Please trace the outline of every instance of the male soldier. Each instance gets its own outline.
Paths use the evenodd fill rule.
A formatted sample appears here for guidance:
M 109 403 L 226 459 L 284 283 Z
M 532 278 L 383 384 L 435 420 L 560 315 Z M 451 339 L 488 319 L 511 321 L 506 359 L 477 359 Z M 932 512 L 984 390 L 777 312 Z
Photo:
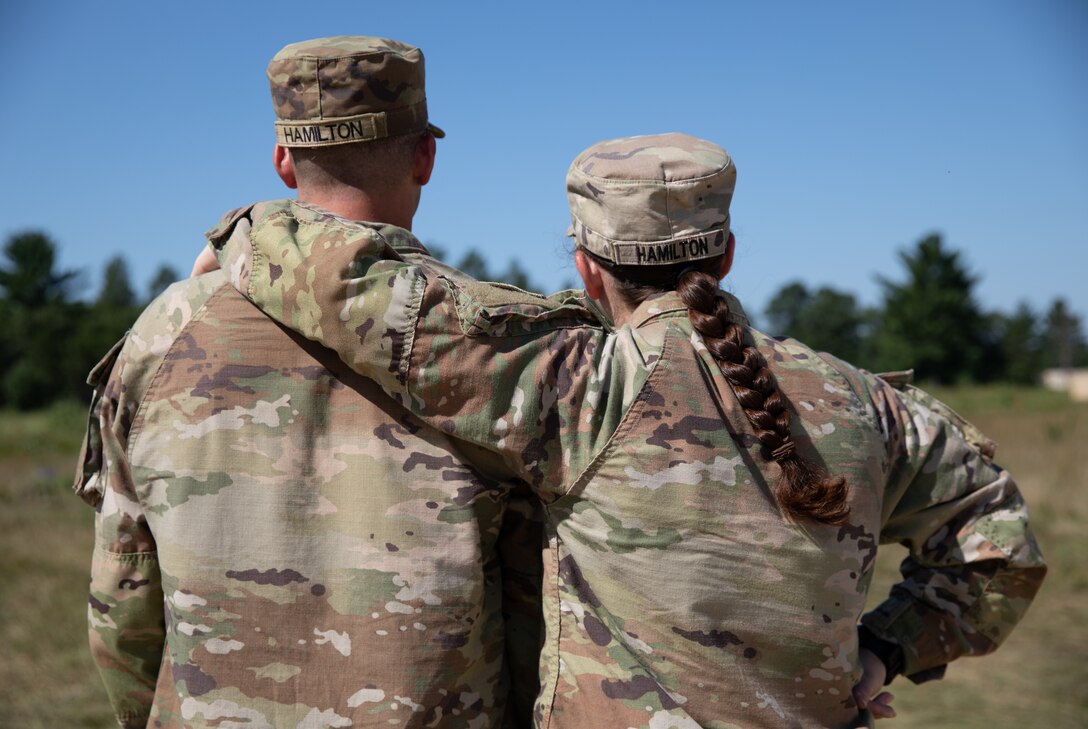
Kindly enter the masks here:
M 532 537 L 518 537 L 520 518 L 511 512 L 500 462 L 487 475 L 488 454 L 473 454 L 471 468 L 447 434 L 427 426 L 332 354 L 262 314 L 233 285 L 243 272 L 236 270 L 203 275 L 174 285 L 148 307 L 127 336 L 89 376 L 95 392 L 76 490 L 97 510 L 89 611 L 92 649 L 121 727 L 355 727 L 368 726 L 489 727 L 500 725 L 509 681 L 503 671 L 503 577 L 496 551 L 508 536 L 531 557 Z M 267 68 L 277 117 L 274 168 L 300 198 L 235 209 L 207 234 L 212 241 L 284 232 L 305 240 L 314 256 L 335 256 L 343 236 L 323 232 L 330 215 L 363 221 L 394 258 L 425 256 L 425 248 L 408 232 L 443 132 L 428 122 L 422 52 L 400 42 L 368 37 L 335 37 L 288 45 Z M 310 266 L 272 270 L 281 283 L 306 280 Z M 382 293 L 391 303 L 407 298 L 408 290 L 395 286 Z M 370 320 L 366 326 L 394 332 L 397 322 Z M 395 350 L 409 344 L 394 335 L 385 344 Z M 535 674 L 536 657 L 531 649 L 523 656 Z

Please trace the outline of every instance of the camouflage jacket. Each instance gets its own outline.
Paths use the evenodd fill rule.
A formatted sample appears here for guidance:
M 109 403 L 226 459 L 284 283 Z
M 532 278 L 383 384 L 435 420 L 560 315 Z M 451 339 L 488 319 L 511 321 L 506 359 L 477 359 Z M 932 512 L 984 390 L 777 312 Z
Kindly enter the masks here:
M 218 272 L 174 285 L 148 307 L 127 336 L 90 376 L 96 391 L 76 490 L 97 509 L 89 611 L 92 650 L 122 727 L 498 727 L 506 699 L 502 605 L 506 599 L 507 626 L 527 645 L 513 653 L 535 678 L 539 620 L 539 530 L 501 465 L 463 452 L 470 446 L 426 425 L 333 354 L 264 316 Z M 214 238 L 245 239 L 254 223 L 243 210 L 209 233 Z M 424 249 L 409 236 L 397 240 L 397 251 L 420 257 Z M 521 680 L 529 693 L 519 725 L 528 723 L 536 686 Z M 518 562 L 506 569 L 501 562 L 510 549 Z M 295 280 L 299 272 L 283 269 L 283 280 Z
M 1045 573 L 1016 484 L 991 458 L 993 450 L 970 425 L 917 389 L 895 386 L 791 340 L 779 341 L 749 329 L 795 411 L 798 448 L 848 480 L 852 513 L 847 527 L 792 524 L 782 518 L 768 492 L 779 467 L 762 459 L 748 422 L 674 293 L 643 303 L 626 326 L 613 330 L 590 318 L 585 302 L 571 292 L 545 298 L 506 287 L 456 280 L 392 253 L 384 232 L 336 219 L 299 225 L 288 202 L 269 211 L 264 235 L 228 239 L 219 258 L 239 289 L 283 325 L 335 351 L 350 368 L 371 377 L 425 422 L 501 461 L 531 486 L 546 506 L 550 546 L 545 557 L 543 683 L 535 714 L 538 725 L 554 727 L 666 727 L 852 726 L 863 721 L 850 695 L 859 675 L 857 622 L 902 648 L 906 675 L 932 672 L 960 655 L 988 653 L 1002 640 L 1024 612 Z M 878 543 L 900 542 L 910 549 L 901 581 L 879 607 L 862 617 Z M 737 302 L 729 301 L 737 321 L 746 323 Z

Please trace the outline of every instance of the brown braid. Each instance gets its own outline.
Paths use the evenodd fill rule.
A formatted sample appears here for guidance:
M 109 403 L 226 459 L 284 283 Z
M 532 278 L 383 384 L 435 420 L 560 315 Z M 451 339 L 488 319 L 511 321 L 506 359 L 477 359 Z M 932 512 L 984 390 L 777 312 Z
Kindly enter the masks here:
M 829 476 L 822 468 L 803 458 L 796 452 L 791 430 L 791 413 L 773 375 L 762 356 L 746 336 L 745 328 L 731 320 L 728 302 L 718 295 L 718 280 L 709 272 L 719 270 L 720 259 L 716 258 L 684 270 L 670 265 L 651 272 L 632 267 L 614 268 L 612 272 L 621 296 L 635 306 L 652 294 L 674 286 L 688 308 L 690 320 L 724 373 L 755 432 L 765 458 L 776 461 L 782 469 L 782 478 L 774 488 L 775 499 L 788 518 L 834 525 L 845 524 L 850 513 L 844 476 Z M 647 280 L 644 272 L 651 275 L 654 280 Z M 671 275 L 672 282 L 664 284 Z

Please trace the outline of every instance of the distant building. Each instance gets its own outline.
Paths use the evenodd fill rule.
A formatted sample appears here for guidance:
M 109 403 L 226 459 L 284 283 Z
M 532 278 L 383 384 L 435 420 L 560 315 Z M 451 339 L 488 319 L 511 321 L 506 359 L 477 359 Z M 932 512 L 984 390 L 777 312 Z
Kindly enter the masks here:
M 1071 399 L 1077 402 L 1088 402 L 1088 368 L 1053 368 L 1042 371 L 1042 385 L 1048 389 L 1068 392 Z

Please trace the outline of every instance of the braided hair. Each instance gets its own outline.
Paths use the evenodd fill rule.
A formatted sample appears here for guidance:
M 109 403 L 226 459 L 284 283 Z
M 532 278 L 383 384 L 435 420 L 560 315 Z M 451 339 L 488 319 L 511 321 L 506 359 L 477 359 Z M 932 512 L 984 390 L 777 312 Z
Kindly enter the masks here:
M 828 475 L 821 467 L 798 454 L 791 430 L 792 416 L 775 378 L 744 327 L 730 320 L 728 301 L 718 295 L 718 277 L 713 274 L 720 270 L 721 256 L 694 263 L 658 267 L 608 266 L 620 297 L 632 307 L 664 291 L 675 289 L 688 309 L 689 318 L 722 371 L 755 431 L 764 458 L 776 461 L 782 470 L 782 477 L 772 490 L 781 511 L 791 520 L 807 520 L 830 525 L 843 525 L 849 516 L 848 494 L 845 477 Z

